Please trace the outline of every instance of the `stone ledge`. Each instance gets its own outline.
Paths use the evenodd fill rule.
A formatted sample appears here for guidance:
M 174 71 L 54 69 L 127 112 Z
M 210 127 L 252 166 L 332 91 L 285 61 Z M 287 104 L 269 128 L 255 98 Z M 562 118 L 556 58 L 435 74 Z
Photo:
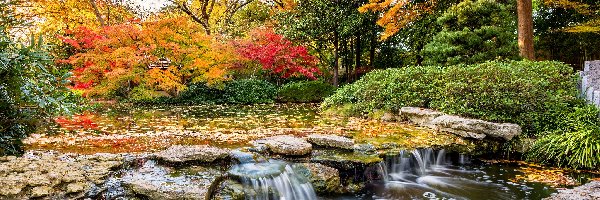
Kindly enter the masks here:
M 400 112 L 401 116 L 409 121 L 418 125 L 428 127 L 440 131 L 452 133 L 464 137 L 481 140 L 487 137 L 502 138 L 508 141 L 522 132 L 521 128 L 518 124 L 504 123 L 495 123 L 482 120 L 466 118 L 453 115 L 448 115 L 438 111 L 427 109 L 412 107 L 403 107 Z

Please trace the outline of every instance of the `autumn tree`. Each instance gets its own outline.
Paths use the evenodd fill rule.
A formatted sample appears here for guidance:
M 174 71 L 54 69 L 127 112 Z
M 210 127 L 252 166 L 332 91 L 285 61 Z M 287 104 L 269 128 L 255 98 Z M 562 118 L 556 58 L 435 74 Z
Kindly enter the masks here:
M 176 95 L 185 88 L 188 83 L 204 83 L 210 85 L 218 84 L 227 79 L 227 70 L 235 63 L 236 55 L 233 49 L 227 45 L 217 41 L 201 32 L 197 32 L 198 26 L 184 18 L 173 18 L 154 22 L 147 22 L 141 23 L 135 21 L 123 24 L 103 27 L 100 31 L 94 31 L 84 27 L 68 32 L 67 36 L 61 37 L 62 40 L 78 50 L 78 52 L 63 62 L 73 65 L 75 77 L 75 88 L 86 90 L 87 96 L 104 97 L 131 97 L 148 98 L 161 96 L 160 90 L 172 95 Z M 166 69 L 148 68 L 151 64 L 155 63 L 161 59 L 170 59 L 170 64 Z
M 240 9 L 253 2 L 253 0 L 194 0 L 190 1 L 186 0 L 168 0 L 175 5 L 178 10 L 184 13 L 194 21 L 198 23 L 203 27 L 206 34 L 211 35 L 214 31 L 214 29 L 220 28 L 220 32 L 224 33 L 228 26 L 232 24 L 233 17 Z
M 285 79 L 292 77 L 304 77 L 315 80 L 317 75 L 321 73 L 317 66 L 318 59 L 314 56 L 310 55 L 307 48 L 303 46 L 295 45 L 289 40 L 280 35 L 275 33 L 272 28 L 259 28 L 251 32 L 248 40 L 240 44 L 238 48 L 241 55 L 243 57 L 249 61 L 250 67 L 253 63 L 260 65 L 260 69 L 265 71 L 269 74 L 273 74 Z M 256 69 L 252 71 L 256 74 Z
M 382 13 L 380 18 L 377 20 L 377 24 L 385 28 L 385 31 L 381 35 L 381 39 L 386 39 L 395 34 L 401 29 L 417 19 L 424 14 L 431 13 L 438 0 L 424 1 L 396 0 L 370 0 L 370 2 L 365 4 L 359 8 L 359 12 L 378 12 Z
M 27 8 L 23 11 L 39 19 L 33 24 L 38 28 L 37 33 L 53 35 L 58 33 L 61 34 L 63 30 L 74 29 L 80 26 L 83 26 L 95 29 L 101 26 L 123 23 L 135 16 L 129 5 L 121 1 L 103 0 L 87 0 L 83 1 L 77 0 L 64 0 L 60 1 L 52 0 L 34 0 L 29 2 Z

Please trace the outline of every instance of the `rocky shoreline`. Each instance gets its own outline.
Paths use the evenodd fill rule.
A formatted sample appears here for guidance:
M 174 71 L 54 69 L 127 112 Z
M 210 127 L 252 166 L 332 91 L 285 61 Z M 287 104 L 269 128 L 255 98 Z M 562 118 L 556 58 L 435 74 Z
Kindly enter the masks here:
M 290 162 L 293 169 L 309 179 L 318 194 L 351 194 L 359 192 L 365 188 L 366 183 L 373 181 L 380 181 L 366 175 L 382 161 L 383 151 L 367 144 L 355 144 L 352 139 L 334 135 L 316 134 L 303 137 L 289 135 L 269 137 L 253 141 L 251 146 L 234 150 L 203 145 L 187 146 L 176 145 L 160 152 L 136 154 L 125 153 L 121 154 L 112 154 L 100 153 L 92 155 L 66 154 L 50 151 L 29 151 L 22 157 L 0 157 L 0 199 L 126 199 L 146 198 L 151 199 L 244 199 L 242 194 L 249 191 L 240 190 L 239 182 L 226 171 L 233 165 L 246 162 L 256 162 L 273 158 Z

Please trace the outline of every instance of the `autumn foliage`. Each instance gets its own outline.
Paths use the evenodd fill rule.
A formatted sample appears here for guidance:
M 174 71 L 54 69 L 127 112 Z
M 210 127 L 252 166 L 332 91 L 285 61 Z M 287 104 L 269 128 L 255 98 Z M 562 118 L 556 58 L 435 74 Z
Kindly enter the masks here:
M 277 75 L 282 78 L 297 77 L 306 77 L 314 80 L 321 72 L 317 66 L 318 60 L 315 56 L 310 55 L 306 47 L 298 45 L 294 45 L 291 41 L 273 31 L 273 29 L 267 28 L 259 28 L 250 33 L 250 39 L 240 44 L 238 51 L 242 57 L 251 62 L 258 63 L 261 67 L 261 68 L 269 73 Z
M 420 3 L 408 0 L 370 0 L 368 3 L 360 7 L 359 11 L 363 13 L 368 12 L 381 12 L 383 13 L 377 21 L 377 24 L 385 28 L 385 31 L 381 35 L 381 39 L 386 39 L 398 32 L 402 28 L 414 21 L 424 14 L 430 13 L 435 5 L 436 0 L 431 0 Z
M 76 53 L 65 60 L 59 61 L 73 65 L 74 83 L 73 88 L 85 90 L 87 95 L 102 97 L 129 96 L 132 91 L 151 93 L 143 95 L 155 96 L 159 94 L 155 91 L 164 91 L 169 94 L 174 95 L 186 88 L 187 83 L 205 82 L 210 85 L 226 81 L 228 69 L 236 63 L 237 55 L 231 45 L 217 41 L 213 38 L 209 37 L 198 31 L 199 27 L 195 24 L 183 18 L 172 18 L 151 22 L 144 22 L 132 21 L 127 23 L 111 26 L 106 26 L 96 32 L 86 27 L 80 27 L 74 30 L 67 31 L 66 36 L 58 36 L 61 40 L 74 48 Z M 160 59 L 167 59 L 171 61 L 167 69 L 149 68 L 151 64 L 155 63 Z

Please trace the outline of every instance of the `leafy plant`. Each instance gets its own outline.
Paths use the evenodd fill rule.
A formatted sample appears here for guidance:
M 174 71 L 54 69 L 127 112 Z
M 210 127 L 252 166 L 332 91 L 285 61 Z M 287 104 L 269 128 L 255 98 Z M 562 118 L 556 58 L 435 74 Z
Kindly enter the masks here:
M 229 103 L 244 104 L 269 103 L 272 103 L 276 96 L 277 91 L 276 86 L 264 80 L 250 79 L 245 79 L 241 80 L 237 80 L 227 83 L 224 89 L 224 97 Z
M 302 81 L 298 82 L 292 82 L 284 85 L 279 89 L 278 94 L 278 101 L 285 102 L 319 102 L 328 96 L 330 96 L 335 91 L 335 87 L 331 84 L 320 81 Z
M 555 164 L 559 166 L 567 166 L 575 168 L 583 168 L 596 169 L 600 164 L 600 122 L 599 118 L 600 110 L 592 105 L 588 105 L 581 107 L 577 107 L 559 119 L 561 123 L 558 129 L 550 132 L 550 134 L 539 139 L 535 143 L 533 147 L 528 155 L 528 159 L 540 162 Z
M 24 45 L 15 38 L 11 37 L 10 33 L 16 28 L 26 26 L 25 22 L 18 17 L 14 12 L 19 5 L 16 0 L 0 1 L 0 48 L 0 92 L 0 156 L 10 154 L 22 154 L 21 140 L 34 131 L 40 120 L 57 113 L 68 113 L 72 104 L 63 101 L 67 99 L 65 84 L 69 83 L 68 79 L 72 74 L 54 75 L 50 69 L 51 59 L 41 38 L 37 41 L 32 37 L 29 45 Z

